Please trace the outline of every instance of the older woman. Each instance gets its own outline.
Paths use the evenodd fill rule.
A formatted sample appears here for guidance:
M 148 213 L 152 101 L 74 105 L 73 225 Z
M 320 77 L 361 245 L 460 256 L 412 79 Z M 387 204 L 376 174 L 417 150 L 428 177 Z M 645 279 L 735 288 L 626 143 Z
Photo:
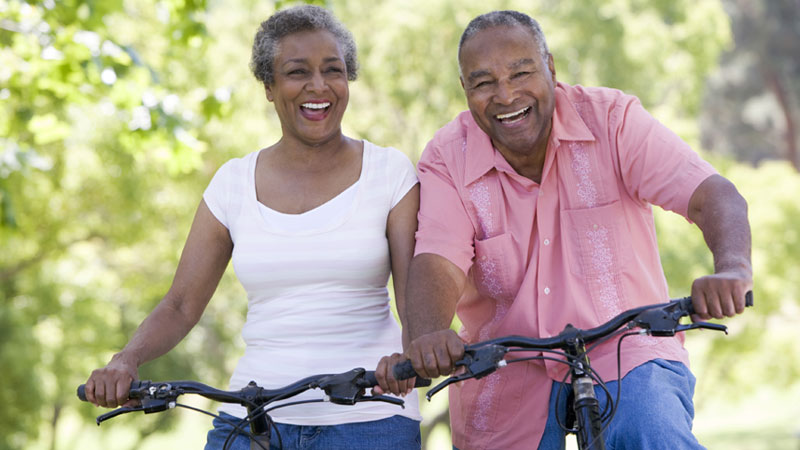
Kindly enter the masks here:
M 104 367 L 93 372 L 86 384 L 87 398 L 95 404 L 112 407 L 126 402 L 129 383 L 138 376 L 138 366 L 171 350 L 199 320 L 230 259 L 250 301 L 242 335 L 247 347 L 231 378 L 230 389 L 243 388 L 251 379 L 266 387 L 278 387 L 314 373 L 346 371 L 354 367 L 374 367 L 382 356 L 401 350 L 401 332 L 390 311 L 386 285 L 391 270 L 399 312 L 402 308 L 407 269 L 413 251 L 419 193 L 413 165 L 400 151 L 344 136 L 340 126 L 349 98 L 348 82 L 356 79 L 356 49 L 351 35 L 327 10 L 313 6 L 300 6 L 277 13 L 261 24 L 254 41 L 251 68 L 256 78 L 264 85 L 268 101 L 273 103 L 281 124 L 282 138 L 271 146 L 227 162 L 218 171 L 205 192 L 191 228 L 171 289 L 153 312 L 143 322 L 127 346 Z M 351 408 L 316 402 L 277 409 L 269 413 L 277 424 L 283 448 L 356 449 L 419 448 L 419 415 L 415 396 L 409 396 L 406 409 L 378 402 L 360 403 Z M 220 448 L 233 427 L 225 423 L 245 416 L 245 409 L 229 404 L 219 411 L 224 420 L 215 419 L 206 449 Z M 408 382 L 387 381 L 385 359 L 380 379 L 387 391 L 408 391 Z M 238 436 L 233 448 L 249 448 L 247 436 Z

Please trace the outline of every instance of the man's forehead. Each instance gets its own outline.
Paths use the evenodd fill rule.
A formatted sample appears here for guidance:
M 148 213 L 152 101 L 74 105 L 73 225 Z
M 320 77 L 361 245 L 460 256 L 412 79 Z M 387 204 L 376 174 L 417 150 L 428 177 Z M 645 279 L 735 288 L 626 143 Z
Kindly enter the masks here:
M 490 76 L 497 68 L 494 61 L 490 59 L 486 59 L 483 64 L 478 63 L 479 67 L 473 70 L 468 73 L 468 78 L 473 79 L 485 76 Z M 510 71 L 518 70 L 525 67 L 535 66 L 536 62 L 535 58 L 526 57 L 506 62 L 505 67 Z
M 529 30 L 521 26 L 497 26 L 480 30 L 468 39 L 461 48 L 459 61 L 464 69 L 470 69 L 464 65 L 472 65 L 475 70 L 481 70 L 491 65 L 496 67 L 498 61 L 507 52 L 500 52 L 498 46 L 515 47 L 519 49 L 525 48 L 524 52 L 529 54 L 510 61 L 503 61 L 502 65 L 512 69 L 527 64 L 535 64 L 535 58 L 541 52 L 535 35 Z

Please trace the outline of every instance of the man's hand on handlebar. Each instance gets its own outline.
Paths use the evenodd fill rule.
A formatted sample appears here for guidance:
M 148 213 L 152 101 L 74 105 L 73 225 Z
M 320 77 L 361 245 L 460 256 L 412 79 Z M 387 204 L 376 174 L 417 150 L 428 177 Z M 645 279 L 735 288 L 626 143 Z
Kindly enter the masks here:
M 692 286 L 692 296 L 695 313 L 692 317 L 693 321 L 714 319 L 720 319 L 724 317 L 732 317 L 743 312 L 745 308 L 745 294 L 753 288 L 752 272 L 747 270 L 740 269 L 736 270 L 723 270 L 711 275 L 701 277 L 695 280 Z
M 455 367 L 455 362 L 461 359 L 464 354 L 464 342 L 455 332 L 449 329 L 429 333 L 414 339 L 406 350 L 405 355 L 411 362 L 417 374 L 422 377 L 431 379 L 452 373 Z
M 87 401 L 99 406 L 114 408 L 118 406 L 133 406 L 138 404 L 138 400 L 128 400 L 131 382 L 138 379 L 138 369 L 136 365 L 118 354 L 103 368 L 94 370 L 87 381 L 85 390 Z

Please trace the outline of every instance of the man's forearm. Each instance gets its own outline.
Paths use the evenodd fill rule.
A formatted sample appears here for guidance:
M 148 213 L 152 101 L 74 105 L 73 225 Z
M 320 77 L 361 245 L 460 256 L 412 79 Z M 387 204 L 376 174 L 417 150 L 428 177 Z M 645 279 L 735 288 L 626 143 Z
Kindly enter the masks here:
M 461 269 L 442 257 L 434 254 L 421 254 L 414 257 L 411 263 L 405 302 L 405 321 L 404 326 L 408 331 L 408 338 L 412 340 L 429 333 L 449 328 L 455 314 L 457 301 L 460 297 L 464 287 L 466 278 Z
M 706 243 L 713 255 L 715 272 L 735 270 L 744 270 L 752 273 L 751 258 L 751 234 L 747 214 L 747 205 L 745 200 L 738 192 L 733 184 L 721 176 L 715 175 L 702 182 L 692 199 L 689 214 L 690 219 L 694 221 L 702 231 Z

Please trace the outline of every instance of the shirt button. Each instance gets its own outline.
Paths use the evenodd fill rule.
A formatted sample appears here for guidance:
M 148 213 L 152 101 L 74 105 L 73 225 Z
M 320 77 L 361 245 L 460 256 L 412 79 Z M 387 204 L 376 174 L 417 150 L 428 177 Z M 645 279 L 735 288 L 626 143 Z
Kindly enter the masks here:
M 597 224 L 593 224 L 593 229 L 598 229 L 598 225 Z
M 550 291 L 550 288 L 549 287 L 545 287 L 544 289 L 544 293 L 547 295 L 549 295 Z
M 550 240 L 548 239 L 544 239 L 544 241 L 543 242 L 545 246 L 549 245 L 550 244 Z

